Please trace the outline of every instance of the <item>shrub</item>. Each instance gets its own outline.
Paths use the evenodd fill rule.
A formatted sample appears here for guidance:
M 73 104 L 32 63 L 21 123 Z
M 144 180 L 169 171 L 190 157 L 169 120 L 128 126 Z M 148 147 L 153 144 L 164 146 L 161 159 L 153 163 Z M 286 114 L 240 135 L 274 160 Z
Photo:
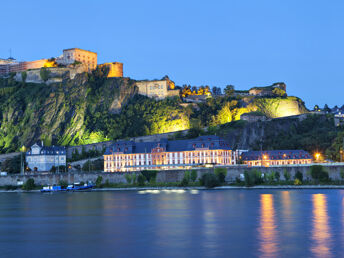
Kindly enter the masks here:
M 183 186 L 184 187 L 189 185 L 190 177 L 190 173 L 189 171 L 185 171 L 184 174 L 184 176 L 181 182 L 180 181 L 180 186 Z
M 141 173 L 145 178 L 148 182 L 151 182 L 152 178 L 154 178 L 153 180 L 155 181 L 157 174 L 158 171 L 156 170 L 144 170 L 142 171 L 141 172 Z
M 128 184 L 131 184 L 132 180 L 132 178 L 130 174 L 125 174 L 125 178 Z
M 25 184 L 24 184 L 22 188 L 25 190 L 33 190 L 35 187 L 34 179 L 31 178 L 27 180 Z
M 40 71 L 40 75 L 42 80 L 45 82 L 49 79 L 50 72 L 51 71 L 45 68 L 43 66 Z
M 102 183 L 103 178 L 101 177 L 103 176 L 98 176 L 96 180 L 96 187 L 100 188 Z
M 277 172 L 275 172 L 275 178 L 277 182 L 280 180 L 280 174 L 277 170 Z
M 340 170 L 340 176 L 343 181 L 344 179 L 344 170 L 342 167 Z
M 195 182 L 197 178 L 197 171 L 196 170 L 192 170 L 191 173 L 191 174 L 190 178 L 192 182 Z
M 250 171 L 246 171 L 244 172 L 245 184 L 247 186 L 252 186 L 254 185 L 263 183 L 263 179 L 262 174 L 261 172 L 255 169 Z
M 298 170 L 295 174 L 294 178 L 297 179 L 302 182 L 303 180 L 303 174 L 299 171 Z
M 21 74 L 23 84 L 24 82 L 25 84 L 27 77 L 27 72 L 25 71 L 24 70 Z
M 275 178 L 275 172 L 273 171 L 272 170 L 268 176 L 267 174 L 267 177 L 270 183 L 274 182 Z
M 220 185 L 220 183 L 217 176 L 215 174 L 211 173 L 205 173 L 207 174 L 203 174 L 200 180 L 200 184 L 208 188 L 212 188 Z
M 216 176 L 217 176 L 220 183 L 224 183 L 225 182 L 225 178 L 227 174 L 227 169 L 225 168 L 215 168 L 214 172 Z
M 317 182 L 325 182 L 329 180 L 329 177 L 328 172 L 325 171 L 323 166 L 321 165 L 312 165 L 310 171 L 311 177 Z
M 297 178 L 294 180 L 294 185 L 301 185 L 302 183 L 302 181 Z
M 137 181 L 139 186 L 144 186 L 145 184 L 146 179 L 144 175 L 143 174 L 139 174 L 138 178 L 137 176 Z
M 132 175 L 132 183 L 135 184 L 136 182 L 136 175 L 134 172 Z
M 284 171 L 284 175 L 285 181 L 289 181 L 291 178 L 290 172 L 286 169 Z
M 64 180 L 60 180 L 59 183 L 60 186 L 62 186 L 60 187 L 64 189 L 67 188 L 68 184 L 68 182 Z

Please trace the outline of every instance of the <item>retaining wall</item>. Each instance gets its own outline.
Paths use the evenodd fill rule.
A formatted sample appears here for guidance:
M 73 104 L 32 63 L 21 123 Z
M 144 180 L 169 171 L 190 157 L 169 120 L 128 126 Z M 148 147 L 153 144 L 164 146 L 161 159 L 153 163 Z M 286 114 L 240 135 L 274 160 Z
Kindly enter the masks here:
M 132 172 L 122 173 L 124 172 L 106 173 L 97 172 L 91 173 L 84 173 L 80 172 L 76 173 L 46 174 L 16 175 L 0 176 L 0 186 L 9 185 L 17 185 L 18 181 L 26 182 L 26 179 L 33 178 L 38 185 L 58 184 L 61 179 L 69 183 L 85 181 L 91 181 L 95 182 L 98 176 L 102 176 L 104 183 L 107 179 L 111 183 L 126 183 L 125 174 L 132 174 L 134 173 L 138 175 L 141 172 Z M 227 171 L 226 181 L 231 182 L 233 181 L 247 170 L 257 169 L 263 173 L 268 174 L 272 172 L 280 172 L 281 180 L 285 179 L 283 175 L 285 170 L 289 171 L 292 179 L 297 171 L 302 172 L 305 179 L 310 179 L 310 175 L 308 173 L 310 169 L 310 166 L 290 166 L 249 168 L 245 166 L 239 165 L 237 166 L 226 167 Z M 185 170 L 166 170 L 164 171 L 160 171 L 157 176 L 157 182 L 179 182 L 183 179 Z M 325 168 L 332 180 L 340 180 L 340 173 L 341 169 L 344 169 L 344 164 L 339 165 L 326 165 Z M 198 168 L 196 169 L 199 179 L 204 173 L 213 172 L 214 168 Z

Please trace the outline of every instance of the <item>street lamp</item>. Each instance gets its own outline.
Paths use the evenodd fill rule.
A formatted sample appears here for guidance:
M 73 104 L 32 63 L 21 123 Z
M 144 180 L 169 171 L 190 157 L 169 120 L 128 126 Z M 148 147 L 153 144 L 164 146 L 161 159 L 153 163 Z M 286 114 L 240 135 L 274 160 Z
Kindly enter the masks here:
M 317 153 L 314 154 L 315 158 L 315 159 L 318 163 L 321 156 L 321 154 L 317 152 Z

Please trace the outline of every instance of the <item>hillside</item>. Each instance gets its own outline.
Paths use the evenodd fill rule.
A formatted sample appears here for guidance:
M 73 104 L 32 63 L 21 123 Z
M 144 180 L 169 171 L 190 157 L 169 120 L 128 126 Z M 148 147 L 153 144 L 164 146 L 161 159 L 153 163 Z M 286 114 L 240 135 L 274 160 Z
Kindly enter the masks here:
M 205 103 L 183 106 L 179 98 L 167 99 L 158 101 L 136 94 L 135 81 L 128 78 L 112 78 L 106 79 L 101 70 L 97 70 L 90 74 L 79 74 L 72 80 L 66 79 L 61 83 L 55 83 L 50 85 L 15 82 L 12 78 L 0 79 L 0 153 L 17 151 L 22 146 L 28 146 L 38 140 L 42 140 L 48 145 L 79 145 L 123 138 L 182 130 L 192 128 L 199 128 L 223 124 L 240 119 L 241 114 L 253 111 L 259 111 L 269 117 L 274 117 L 304 113 L 306 110 L 303 103 L 300 99 L 293 97 L 263 98 L 237 98 L 224 96 L 210 99 Z

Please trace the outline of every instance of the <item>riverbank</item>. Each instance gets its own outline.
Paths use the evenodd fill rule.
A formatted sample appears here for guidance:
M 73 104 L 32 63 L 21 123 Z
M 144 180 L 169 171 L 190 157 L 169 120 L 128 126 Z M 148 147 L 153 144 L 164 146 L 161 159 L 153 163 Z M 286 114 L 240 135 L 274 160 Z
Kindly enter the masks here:
M 193 190 L 223 190 L 240 189 L 244 190 L 261 189 L 261 190 L 268 189 L 277 189 L 275 190 L 282 189 L 298 189 L 302 190 L 311 189 L 344 189 L 344 185 L 301 185 L 297 186 L 293 185 L 260 185 L 254 186 L 249 187 L 243 186 L 220 186 L 212 188 L 207 188 L 202 186 L 184 187 L 135 187 L 113 187 L 99 188 L 95 188 L 86 192 L 92 192 L 115 191 L 164 191 L 173 192 L 173 191 L 177 192 Z M 33 190 L 27 190 L 18 189 L 14 190 L 0 190 L 0 193 L 28 193 L 41 192 L 37 189 Z M 153 193 L 159 193 L 157 192 L 150 192 Z

